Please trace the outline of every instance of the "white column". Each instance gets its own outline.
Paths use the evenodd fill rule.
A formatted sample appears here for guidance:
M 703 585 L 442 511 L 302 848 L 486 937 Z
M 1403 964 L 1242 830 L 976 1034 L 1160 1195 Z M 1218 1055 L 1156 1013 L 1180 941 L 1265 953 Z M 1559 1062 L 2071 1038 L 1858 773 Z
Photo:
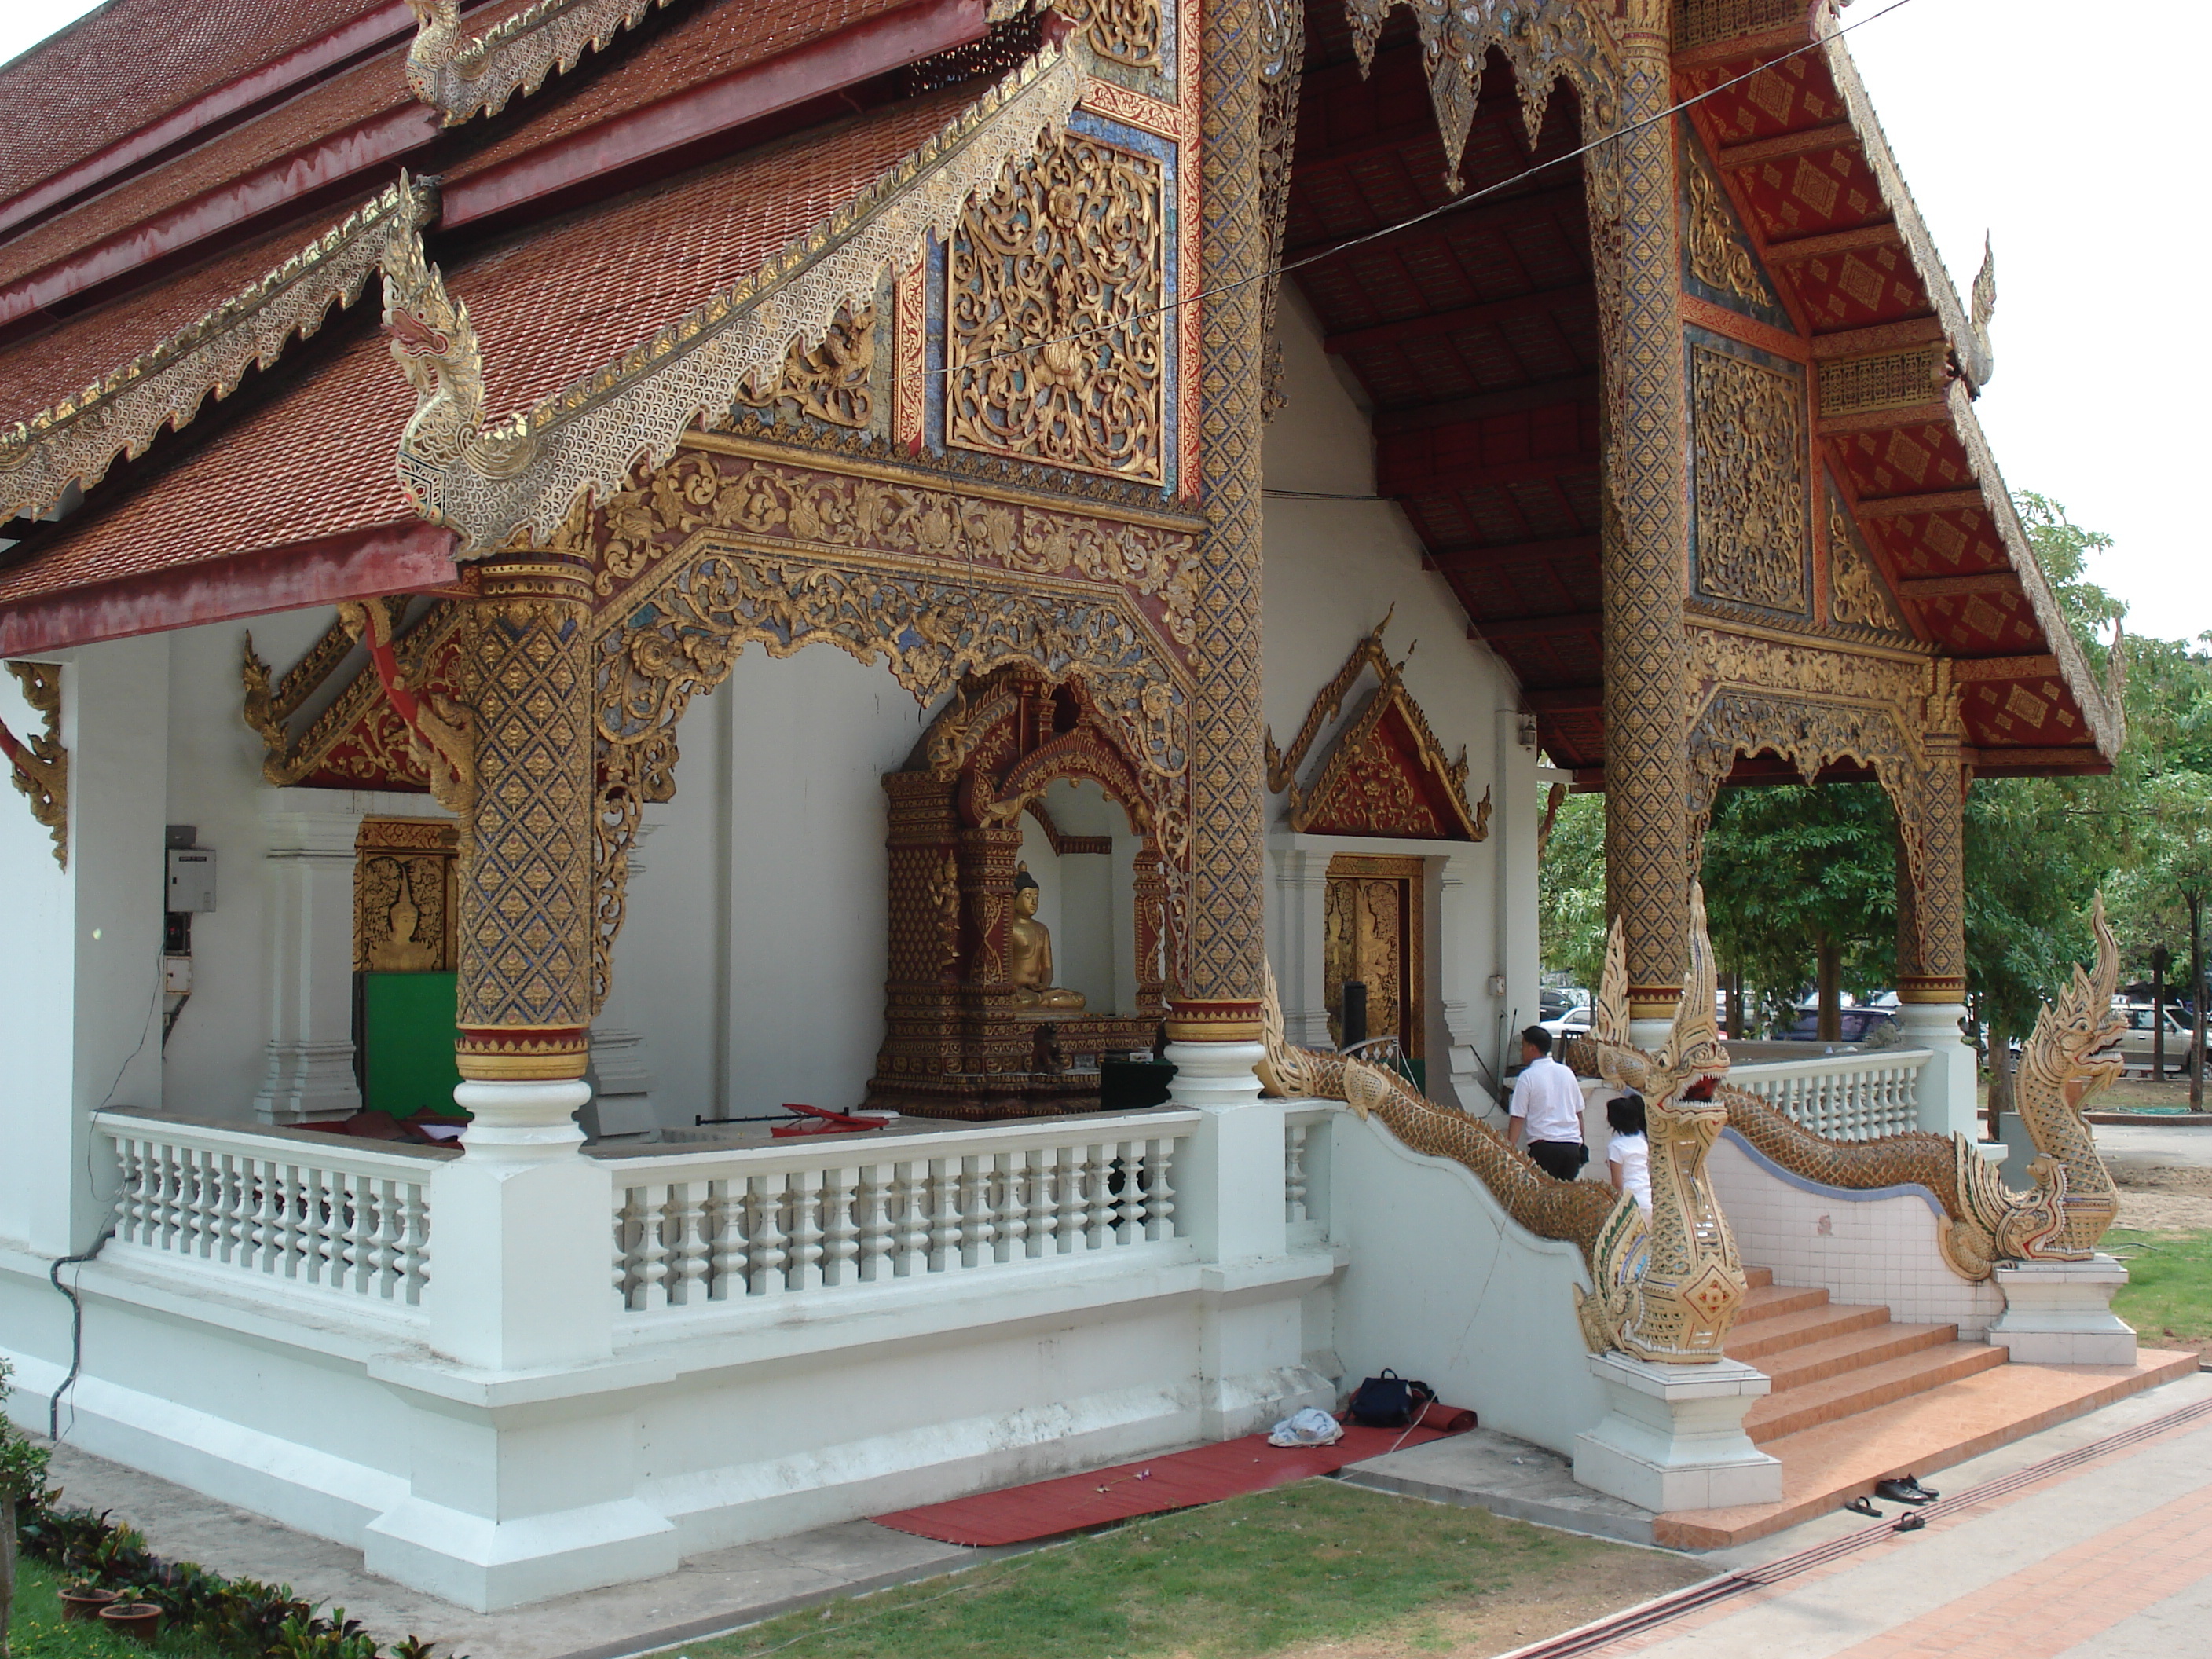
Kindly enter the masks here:
M 1269 858 L 1273 877 L 1269 908 L 1269 957 L 1275 968 L 1287 1039 L 1294 1044 L 1332 1050 L 1335 1045 L 1328 1028 L 1325 962 L 1326 893 L 1329 852 L 1304 846 L 1287 832 L 1270 836 Z
M 1505 977 L 1505 994 L 1498 1006 L 1516 1029 L 1539 1021 L 1541 963 L 1538 905 L 1540 866 L 1537 843 L 1542 790 L 1534 742 L 1524 743 L 1523 718 L 1514 709 L 1497 712 L 1493 809 L 1489 826 L 1496 892 L 1496 971 Z M 1518 1046 L 1509 1030 L 1498 1064 L 1517 1063 Z
M 634 1023 L 635 988 L 623 962 L 618 959 L 605 1001 L 592 1026 L 590 1066 L 600 1136 L 645 1135 L 660 1127 L 653 1098 L 655 1075 L 650 1050 Z M 636 902 L 640 881 L 647 870 L 646 848 L 649 836 L 665 821 L 666 807 L 647 807 L 636 831 L 635 842 L 628 859 L 627 896 L 628 918 L 615 946 L 619 959 L 623 953 L 621 941 L 638 938 Z
M 352 967 L 356 842 L 362 812 L 351 792 L 285 787 L 264 792 L 261 805 L 266 834 L 264 939 L 269 976 L 269 1032 L 264 1080 L 254 1101 L 255 1116 L 264 1123 L 293 1125 L 343 1120 L 362 1109 L 352 1033 Z
M 1964 1133 L 1971 1139 L 1981 1139 L 1975 1054 L 1961 1031 L 1967 1011 L 1962 1004 L 1901 1004 L 1897 1021 L 1905 1047 L 1929 1048 L 1933 1056 L 1919 1074 L 1918 1128 L 1940 1134 Z
M 158 1108 L 161 1103 L 160 1021 L 167 767 L 168 641 L 156 635 L 63 653 L 61 738 L 70 755 L 67 871 L 57 865 L 52 838 L 13 787 L 0 787 L 0 877 L 5 879 L 6 949 L 0 951 L 0 1055 L 5 1055 L 0 1114 L 0 1236 L 23 1241 L 36 1254 L 57 1257 L 89 1248 L 106 1220 L 112 1183 L 109 1159 L 94 1152 L 89 1114 L 106 1105 Z M 21 700 L 13 677 L 0 678 L 0 710 L 18 734 L 44 726 Z
M 1476 917 L 1478 893 L 1474 883 L 1474 848 L 1426 861 L 1435 894 L 1425 928 L 1428 960 L 1424 974 L 1433 973 L 1444 1027 L 1444 1064 L 1430 1067 L 1428 1096 L 1438 1103 L 1480 1115 L 1494 1103 L 1478 1066 L 1478 1052 L 1487 1034 L 1485 1022 L 1494 1026 L 1496 1002 L 1487 991 L 1490 955 L 1487 940 L 1479 936 Z
M 605 1167 L 580 1154 L 583 1136 L 573 1116 L 591 1096 L 582 1079 L 507 1082 L 463 1081 L 455 1089 L 455 1101 L 473 1115 L 463 1139 L 465 1157 L 440 1164 L 431 1182 L 431 1273 L 425 1295 L 432 1346 L 467 1366 L 501 1372 L 593 1362 L 610 1356 L 616 1293 L 611 1282 L 612 1183 Z

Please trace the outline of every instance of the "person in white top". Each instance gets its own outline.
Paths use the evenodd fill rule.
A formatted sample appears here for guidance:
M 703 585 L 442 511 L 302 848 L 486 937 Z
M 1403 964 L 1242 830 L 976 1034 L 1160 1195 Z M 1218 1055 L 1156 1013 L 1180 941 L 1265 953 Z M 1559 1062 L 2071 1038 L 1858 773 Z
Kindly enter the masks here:
M 1509 1144 L 1520 1147 L 1525 1139 L 1528 1154 L 1547 1175 L 1562 1181 L 1574 1181 L 1588 1160 L 1588 1148 L 1582 1137 L 1582 1091 L 1571 1070 L 1550 1057 L 1553 1035 L 1538 1024 L 1522 1031 L 1522 1068 L 1512 1086 Z
M 1635 1091 L 1627 1091 L 1607 1102 L 1607 1117 L 1612 1131 L 1607 1152 L 1610 1177 L 1614 1191 L 1632 1195 L 1648 1217 L 1651 1209 L 1645 1103 Z

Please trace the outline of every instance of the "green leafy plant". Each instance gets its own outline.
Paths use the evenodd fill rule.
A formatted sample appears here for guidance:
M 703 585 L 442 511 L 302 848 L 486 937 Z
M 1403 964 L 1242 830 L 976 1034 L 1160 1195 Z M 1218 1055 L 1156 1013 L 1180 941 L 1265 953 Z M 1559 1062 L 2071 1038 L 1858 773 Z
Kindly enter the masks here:
M 27 1439 L 5 1414 L 4 1403 L 10 1390 L 12 1367 L 0 1360 L 0 1659 L 9 1659 L 10 1631 L 16 1583 L 17 1515 L 20 1506 L 36 1498 L 43 1490 L 49 1455 L 46 1450 Z

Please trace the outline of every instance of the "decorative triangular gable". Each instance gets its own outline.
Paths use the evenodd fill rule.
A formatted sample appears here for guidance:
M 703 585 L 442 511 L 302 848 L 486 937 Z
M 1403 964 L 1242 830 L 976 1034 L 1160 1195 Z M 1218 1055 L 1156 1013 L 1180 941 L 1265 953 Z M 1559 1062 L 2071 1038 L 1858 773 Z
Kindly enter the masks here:
M 322 709 L 294 734 L 296 720 L 356 654 L 355 641 L 340 623 L 335 623 L 298 664 L 276 684 L 247 637 L 242 671 L 246 690 L 243 714 L 246 724 L 262 736 L 267 751 L 262 769 L 265 781 L 277 786 L 428 793 L 431 784 L 422 761 L 411 751 L 408 728 L 393 708 L 372 666 L 362 660 Z M 410 686 L 424 693 L 453 698 L 458 693 L 460 605 L 441 599 L 394 643 L 397 665 Z
M 1381 641 L 1389 617 L 1360 642 L 1339 673 L 1319 694 L 1287 756 L 1276 749 L 1271 732 L 1267 739 L 1270 789 L 1286 792 L 1288 823 L 1295 831 L 1349 836 L 1478 842 L 1486 840 L 1491 804 L 1488 790 L 1479 803 L 1469 804 L 1465 789 L 1469 764 L 1465 749 L 1450 762 Z M 1355 716 L 1324 749 L 1310 781 L 1301 786 L 1296 775 L 1321 728 L 1341 709 L 1345 697 L 1366 670 L 1379 681 Z

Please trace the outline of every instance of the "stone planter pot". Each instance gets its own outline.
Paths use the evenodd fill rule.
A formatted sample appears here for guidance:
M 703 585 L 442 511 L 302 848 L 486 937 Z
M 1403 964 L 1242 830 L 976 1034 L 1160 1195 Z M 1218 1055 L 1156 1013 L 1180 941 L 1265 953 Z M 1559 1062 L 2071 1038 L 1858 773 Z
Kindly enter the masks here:
M 103 1608 L 113 1604 L 117 1599 L 114 1592 L 103 1589 L 92 1589 L 81 1594 L 61 1593 L 59 1598 L 64 1621 L 88 1621 L 96 1618 Z
M 98 1617 L 104 1625 L 129 1635 L 139 1642 L 151 1644 L 158 1634 L 161 1611 L 156 1604 L 140 1602 L 117 1602 L 100 1608 Z

